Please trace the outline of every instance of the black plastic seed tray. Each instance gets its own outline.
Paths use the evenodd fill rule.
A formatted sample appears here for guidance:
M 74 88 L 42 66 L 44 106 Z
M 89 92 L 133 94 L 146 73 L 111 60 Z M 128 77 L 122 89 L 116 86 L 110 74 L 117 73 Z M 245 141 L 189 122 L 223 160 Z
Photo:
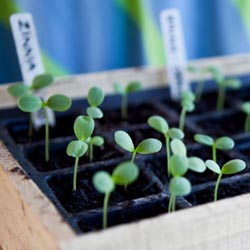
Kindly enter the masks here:
M 130 159 L 131 155 L 120 149 L 114 142 L 114 132 L 119 129 L 127 131 L 131 136 L 136 144 L 146 138 L 153 137 L 159 139 L 164 143 L 163 137 L 147 125 L 147 118 L 152 115 L 160 115 L 166 118 L 171 128 L 178 125 L 180 106 L 178 102 L 170 100 L 168 87 L 163 88 L 147 90 L 129 96 L 129 117 L 127 121 L 120 120 L 120 96 L 114 95 L 106 97 L 102 108 L 104 112 L 104 118 L 96 121 L 95 133 L 104 136 L 105 140 L 104 146 L 94 149 L 94 160 L 91 164 L 86 157 L 82 157 L 79 162 L 77 191 L 72 192 L 72 186 L 74 159 L 66 155 L 66 149 L 68 142 L 74 138 L 73 131 L 73 122 L 78 115 L 84 115 L 87 104 L 86 100 L 75 100 L 71 110 L 63 114 L 57 115 L 57 126 L 51 129 L 50 144 L 50 160 L 47 164 L 44 160 L 44 128 L 39 131 L 29 140 L 27 139 L 28 127 L 28 115 L 16 109 L 0 111 L 1 118 L 0 127 L 0 139 L 4 141 L 9 150 L 18 161 L 27 174 L 27 178 L 31 178 L 55 205 L 65 219 L 77 233 L 93 231 L 101 229 L 102 223 L 102 210 L 103 196 L 94 189 L 92 182 L 93 173 L 98 170 L 104 170 L 111 172 L 118 163 Z M 188 156 L 197 156 L 205 160 L 211 158 L 211 148 L 195 144 L 193 139 L 194 133 L 205 133 L 212 136 L 232 136 L 236 141 L 236 148 L 228 152 L 218 151 L 218 163 L 222 164 L 233 158 L 239 158 L 245 160 L 248 168 L 243 172 L 235 176 L 224 177 L 219 191 L 219 199 L 230 197 L 245 193 L 250 191 L 249 155 L 250 149 L 250 135 L 243 133 L 244 115 L 238 107 L 242 101 L 250 100 L 250 94 L 249 77 L 243 76 L 242 80 L 244 86 L 240 91 L 228 92 L 226 100 L 225 110 L 219 113 L 215 111 L 216 96 L 215 86 L 214 82 L 206 82 L 206 91 L 195 112 L 187 115 L 184 141 L 188 147 Z M 159 153 L 147 156 L 140 155 L 136 156 L 136 161 L 140 168 L 140 176 L 137 181 L 126 189 L 118 186 L 110 198 L 108 216 L 109 226 L 135 221 L 154 216 L 167 212 L 168 202 L 170 196 L 168 188 L 168 179 L 166 173 L 166 163 L 165 146 Z M 190 171 L 187 175 L 193 186 L 192 193 L 186 197 L 177 199 L 177 209 L 182 209 L 212 201 L 216 177 L 213 173 L 207 171 L 201 175 Z

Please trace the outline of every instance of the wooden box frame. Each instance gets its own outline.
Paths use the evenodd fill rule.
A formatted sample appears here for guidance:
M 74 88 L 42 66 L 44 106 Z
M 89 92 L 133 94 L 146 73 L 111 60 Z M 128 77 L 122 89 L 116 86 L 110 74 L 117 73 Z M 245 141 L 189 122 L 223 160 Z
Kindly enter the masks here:
M 44 195 L 32 180 L 27 177 L 19 164 L 12 156 L 2 141 L 0 141 L 0 250 L 105 250 L 166 250 L 216 250 L 239 250 L 250 249 L 250 194 L 240 196 L 179 211 L 174 213 L 161 215 L 156 217 L 129 224 L 117 226 L 103 231 L 77 236 L 63 220 L 55 207 Z M 135 68 L 88 74 L 69 77 L 58 79 L 54 85 L 47 90 L 51 93 L 65 93 L 73 98 L 85 97 L 89 87 L 96 84 L 102 85 L 107 94 L 112 92 L 112 83 L 117 81 L 125 83 L 131 80 L 140 80 L 145 87 L 157 87 L 166 82 L 166 75 L 164 66 L 157 68 Z M 250 74 L 250 54 L 207 59 L 192 61 L 192 64 L 201 66 L 216 65 L 221 67 L 225 74 L 230 75 Z M 6 91 L 9 84 L 0 86 L 0 110 L 15 107 L 16 100 L 9 96 Z M 79 96 L 79 89 L 84 90 Z

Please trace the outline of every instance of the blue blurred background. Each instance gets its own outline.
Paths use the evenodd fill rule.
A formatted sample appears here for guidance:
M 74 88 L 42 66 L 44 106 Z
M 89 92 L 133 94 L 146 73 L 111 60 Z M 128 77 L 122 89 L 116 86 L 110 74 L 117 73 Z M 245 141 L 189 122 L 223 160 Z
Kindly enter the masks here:
M 165 61 L 159 23 L 159 14 L 161 10 L 174 7 L 179 9 L 182 15 L 188 59 L 207 57 L 239 53 L 247 53 L 250 49 L 250 0 L 90 0 L 0 0 L 0 83 L 17 81 L 22 80 L 9 23 L 9 16 L 14 13 L 21 12 L 30 12 L 34 18 L 46 71 L 50 72 L 56 76 L 66 75 L 144 65 L 163 65 Z

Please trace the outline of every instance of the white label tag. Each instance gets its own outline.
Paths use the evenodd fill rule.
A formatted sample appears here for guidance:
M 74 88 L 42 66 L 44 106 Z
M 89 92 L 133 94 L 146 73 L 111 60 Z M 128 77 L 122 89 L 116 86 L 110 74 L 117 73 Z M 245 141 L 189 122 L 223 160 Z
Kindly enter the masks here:
M 189 89 L 189 82 L 186 75 L 186 52 L 184 42 L 182 26 L 180 12 L 176 9 L 168 9 L 160 12 L 160 19 L 165 50 L 167 61 L 167 71 L 169 80 L 171 97 L 175 99 L 180 98 L 182 91 Z
M 18 57 L 24 84 L 31 86 L 33 79 L 36 75 L 44 73 L 44 67 L 41 58 L 35 27 L 33 19 L 31 14 L 27 13 L 21 13 L 19 14 L 15 14 L 10 17 L 10 21 L 13 35 L 17 52 Z M 45 124 L 45 120 L 44 116 L 45 115 L 41 116 L 42 110 L 33 113 L 32 115 L 33 124 L 35 129 L 38 129 Z M 55 123 L 55 119 L 53 110 L 48 109 L 49 122 L 52 127 Z M 43 100 L 46 99 L 45 94 L 40 90 L 39 95 Z

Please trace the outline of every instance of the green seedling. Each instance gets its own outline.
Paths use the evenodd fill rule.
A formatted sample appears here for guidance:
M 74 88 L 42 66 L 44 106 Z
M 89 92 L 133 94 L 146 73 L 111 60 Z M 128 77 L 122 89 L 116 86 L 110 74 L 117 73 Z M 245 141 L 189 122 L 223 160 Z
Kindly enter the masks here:
M 196 157 L 187 157 L 187 151 L 185 146 L 183 142 L 179 139 L 175 139 L 171 141 L 171 149 L 173 154 L 170 158 L 169 167 L 170 165 L 170 172 L 173 177 L 171 178 L 169 183 L 170 197 L 168 209 L 168 212 L 175 211 L 176 196 L 185 196 L 191 192 L 191 183 L 187 178 L 183 177 L 187 172 L 189 170 L 196 171 L 194 172 L 201 173 L 206 170 L 206 166 L 204 162 L 200 158 Z
M 94 126 L 95 126 L 93 118 L 88 116 L 78 116 L 75 121 L 74 124 L 74 131 L 75 135 L 77 138 L 77 140 L 74 140 L 69 143 L 66 150 L 67 154 L 68 155 L 75 158 L 74 172 L 73 179 L 73 188 L 74 192 L 76 190 L 77 182 L 77 173 L 79 161 L 80 156 L 81 157 L 87 152 L 89 145 L 89 144 L 85 142 L 89 139 L 92 134 L 94 130 Z
M 55 111 L 62 112 L 68 110 L 71 106 L 71 99 L 64 95 L 59 94 L 53 95 L 46 100 L 48 101 L 44 101 L 40 98 L 32 94 L 24 94 L 18 98 L 18 106 L 22 111 L 27 112 L 34 112 L 43 109 L 44 114 L 45 118 L 45 159 L 48 163 L 49 159 L 49 121 L 48 117 L 47 108 L 49 108 Z
M 132 153 L 131 163 L 132 162 L 134 162 L 135 157 L 137 153 L 142 154 L 150 154 L 158 152 L 161 150 L 162 144 L 158 139 L 150 138 L 146 139 L 142 141 L 135 147 L 133 142 L 129 134 L 124 131 L 116 131 L 115 134 L 115 142 L 122 148 L 127 151 Z
M 215 67 L 208 67 L 207 70 L 211 73 L 213 78 L 217 84 L 219 89 L 218 92 L 217 103 L 216 107 L 217 111 L 222 111 L 224 108 L 225 96 L 226 92 L 226 88 L 237 89 L 239 89 L 241 85 L 241 83 L 238 79 L 234 78 L 225 78 L 219 68 Z
M 101 109 L 99 107 L 103 102 L 105 96 L 103 90 L 98 87 L 95 86 L 91 88 L 90 89 L 88 93 L 87 99 L 90 106 L 90 107 L 87 108 L 87 112 L 88 116 L 89 116 L 95 119 L 99 119 L 103 117 L 103 113 Z
M 148 120 L 148 122 L 149 126 L 157 131 L 163 135 L 165 139 L 166 150 L 167 164 L 167 172 L 169 177 L 170 175 L 170 169 L 169 165 L 170 157 L 170 139 L 182 139 L 184 138 L 184 134 L 181 129 L 175 128 L 169 128 L 169 126 L 167 122 L 163 117 L 159 116 L 151 116 Z
M 195 97 L 196 97 L 195 99 L 197 103 L 201 100 L 202 95 L 204 87 L 204 75 L 209 71 L 205 68 L 200 67 L 192 66 L 191 65 L 187 67 L 187 70 L 190 71 L 190 72 L 198 75 L 198 81 L 195 91 Z
M 184 131 L 184 127 L 185 123 L 186 112 L 192 112 L 195 108 L 195 95 L 190 91 L 185 91 L 182 93 L 181 102 L 182 109 L 181 111 L 179 123 L 179 130 L 180 128 L 183 132 Z
M 241 105 L 241 109 L 246 115 L 244 126 L 244 130 L 246 134 L 247 133 L 250 132 L 250 102 L 245 102 Z
M 46 87 L 52 84 L 53 82 L 53 76 L 50 74 L 44 73 L 46 74 L 42 74 L 35 76 L 30 87 L 24 84 L 19 84 L 21 83 L 11 85 L 8 89 L 7 88 L 9 94 L 14 97 L 21 97 L 22 95 L 30 93 L 31 94 L 36 91 Z M 28 135 L 30 139 L 33 133 L 33 129 L 32 118 L 31 113 L 30 115 L 29 124 Z
M 216 139 L 215 140 L 211 137 L 207 135 L 203 134 L 197 134 L 193 137 L 195 141 L 204 145 L 211 146 L 212 148 L 212 157 L 213 161 L 217 162 L 217 149 L 222 150 L 229 150 L 233 148 L 235 144 L 233 140 L 229 137 L 224 136 Z
M 93 152 L 94 146 L 99 147 L 101 147 L 104 143 L 104 138 L 100 136 L 95 136 L 91 137 L 91 136 L 85 141 L 88 143 L 89 147 L 88 153 L 89 155 L 89 161 L 92 162 L 93 160 Z
M 116 83 L 113 85 L 114 89 L 114 91 L 122 96 L 121 111 L 121 117 L 126 120 L 128 117 L 128 103 L 127 105 L 128 99 L 128 95 L 135 92 L 140 91 L 142 88 L 142 86 L 140 82 L 132 81 L 134 82 L 127 83 L 129 84 L 124 87 L 122 84 Z
M 215 161 L 211 160 L 207 160 L 206 163 L 207 168 L 211 170 L 213 172 L 217 174 L 218 174 L 218 176 L 215 187 L 214 194 L 214 201 L 217 201 L 218 194 L 218 190 L 221 179 L 223 174 L 229 175 L 238 173 L 244 170 L 246 166 L 245 162 L 239 159 L 235 159 L 229 161 L 222 166 L 222 169 Z
M 103 228 L 107 228 L 107 214 L 109 198 L 111 194 L 114 190 L 117 184 L 118 185 L 125 186 L 129 185 L 135 181 L 138 178 L 139 174 L 139 170 L 138 166 L 131 162 L 124 162 L 116 166 L 111 176 L 108 172 L 104 171 L 100 171 L 96 173 L 93 177 L 93 184 L 97 191 L 104 194 L 105 195 L 104 199 L 103 208 Z

